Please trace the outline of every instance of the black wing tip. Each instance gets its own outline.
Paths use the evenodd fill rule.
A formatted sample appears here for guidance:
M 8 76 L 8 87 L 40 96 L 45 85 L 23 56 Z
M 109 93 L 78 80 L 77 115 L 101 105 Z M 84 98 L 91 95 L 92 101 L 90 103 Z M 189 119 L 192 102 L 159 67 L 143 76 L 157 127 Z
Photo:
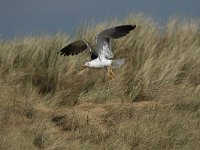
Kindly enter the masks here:
M 132 30 L 136 28 L 136 25 L 131 25 L 132 29 Z
M 136 28 L 136 25 L 123 25 L 115 27 L 115 30 L 119 33 L 117 34 L 121 37 L 122 36 L 124 36 Z
M 115 29 L 116 30 L 120 32 L 123 31 L 130 31 L 136 28 L 136 25 L 133 25 L 129 24 L 127 25 L 122 25 L 114 27 Z
M 132 30 L 136 28 L 136 25 L 130 25 L 132 24 L 128 25 L 123 25 L 128 28 L 126 29 L 128 29 Z

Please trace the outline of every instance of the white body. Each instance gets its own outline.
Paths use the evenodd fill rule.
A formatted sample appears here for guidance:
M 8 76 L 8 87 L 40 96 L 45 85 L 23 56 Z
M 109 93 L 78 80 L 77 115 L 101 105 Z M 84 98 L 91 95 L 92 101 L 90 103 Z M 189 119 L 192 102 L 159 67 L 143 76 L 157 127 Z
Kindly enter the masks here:
M 89 67 L 94 68 L 102 68 L 111 66 L 112 62 L 112 60 L 110 60 L 103 58 L 97 57 L 97 58 L 89 62 Z
M 111 50 L 110 42 L 108 42 L 103 38 L 98 36 L 96 43 L 97 41 L 97 47 L 98 57 L 95 59 L 87 63 L 89 64 L 86 66 L 93 68 L 103 68 L 111 66 L 112 62 L 113 61 L 109 59 L 113 58 L 113 54 Z

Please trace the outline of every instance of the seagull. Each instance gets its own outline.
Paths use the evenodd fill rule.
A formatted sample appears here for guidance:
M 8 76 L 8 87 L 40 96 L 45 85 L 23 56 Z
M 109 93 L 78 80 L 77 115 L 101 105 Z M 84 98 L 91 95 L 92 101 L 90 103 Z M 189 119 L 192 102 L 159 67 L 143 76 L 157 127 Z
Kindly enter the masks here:
M 118 39 L 125 36 L 131 31 L 136 28 L 136 25 L 122 25 L 120 26 L 116 26 L 105 30 L 101 32 L 96 36 L 95 35 L 96 41 L 96 49 L 94 50 L 89 44 L 86 40 L 78 40 L 73 42 L 61 49 L 58 53 L 60 53 L 60 55 L 68 56 L 71 55 L 77 55 L 81 53 L 86 50 L 90 50 L 89 51 L 91 54 L 91 61 L 87 62 L 81 66 L 83 67 L 81 68 L 103 68 L 107 71 L 107 75 L 110 81 L 111 80 L 115 77 L 115 75 L 112 69 L 115 68 L 119 68 L 125 61 L 125 59 L 124 58 L 115 60 L 112 60 L 113 56 L 112 50 L 111 47 L 111 39 Z

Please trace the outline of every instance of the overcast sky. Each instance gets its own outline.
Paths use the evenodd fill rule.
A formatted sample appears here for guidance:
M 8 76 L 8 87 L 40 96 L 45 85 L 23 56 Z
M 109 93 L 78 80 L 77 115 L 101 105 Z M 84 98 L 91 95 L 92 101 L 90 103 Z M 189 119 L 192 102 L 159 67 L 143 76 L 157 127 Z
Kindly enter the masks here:
M 169 17 L 170 16 L 178 14 L 182 16 L 193 17 L 200 18 L 200 0 L 0 0 L 0 37 L 11 37 L 17 34 L 43 33 L 47 33 L 49 34 L 57 32 L 65 32 L 72 33 L 80 23 L 86 20 L 94 20 L 99 21 L 110 18 L 121 18 L 127 15 L 131 12 L 135 13 L 140 12 L 153 16 L 157 20 L 161 22 L 166 22 Z

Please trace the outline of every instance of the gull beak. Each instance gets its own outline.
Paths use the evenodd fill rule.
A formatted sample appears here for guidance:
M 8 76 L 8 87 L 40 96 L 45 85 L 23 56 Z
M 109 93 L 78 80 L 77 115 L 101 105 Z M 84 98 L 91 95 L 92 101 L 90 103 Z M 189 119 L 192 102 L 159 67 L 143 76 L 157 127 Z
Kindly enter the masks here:
M 86 69 L 88 67 L 85 65 L 80 66 L 83 68 L 81 69 Z

